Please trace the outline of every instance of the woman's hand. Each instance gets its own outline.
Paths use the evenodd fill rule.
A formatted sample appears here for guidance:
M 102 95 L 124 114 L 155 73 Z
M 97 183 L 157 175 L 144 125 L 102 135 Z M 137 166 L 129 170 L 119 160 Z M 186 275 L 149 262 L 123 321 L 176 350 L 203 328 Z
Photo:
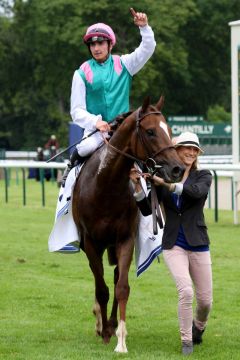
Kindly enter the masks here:
M 155 185 L 160 185 L 166 187 L 170 192 L 174 192 L 176 187 L 176 184 L 174 183 L 167 183 L 161 178 L 155 175 L 153 175 L 152 180 L 153 180 Z
M 136 168 L 135 167 L 131 169 L 130 172 L 130 178 L 132 182 L 136 185 L 136 184 L 140 183 L 140 174 Z
M 136 194 L 137 193 L 142 191 L 141 181 L 140 179 L 142 174 L 140 174 L 138 170 L 134 167 L 130 170 L 130 175 L 129 173 L 130 179 L 134 185 L 135 189 Z
M 155 175 L 153 175 L 153 176 L 148 173 L 144 173 L 140 174 L 138 170 L 135 167 L 130 170 L 130 178 L 135 185 L 139 183 L 140 182 L 140 178 L 141 176 L 146 180 L 148 179 L 153 181 L 155 185 L 164 185 L 165 183 L 163 179 Z
M 153 174 L 152 179 L 155 185 L 162 185 L 166 184 L 164 180 L 161 178 L 155 175 L 154 176 Z
M 136 11 L 132 8 L 130 8 L 130 11 L 132 15 L 134 20 L 134 24 L 137 26 L 138 26 L 142 27 L 147 25 L 148 23 L 147 15 L 144 13 L 138 12 L 134 12 Z

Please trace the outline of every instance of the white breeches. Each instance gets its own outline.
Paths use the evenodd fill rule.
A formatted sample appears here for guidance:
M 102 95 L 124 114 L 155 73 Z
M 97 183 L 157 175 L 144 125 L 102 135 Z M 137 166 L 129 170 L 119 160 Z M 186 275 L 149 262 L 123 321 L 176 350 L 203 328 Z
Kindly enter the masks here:
M 83 157 L 87 156 L 93 153 L 98 147 L 102 145 L 104 141 L 104 137 L 108 138 L 108 133 L 102 133 L 99 131 L 79 143 L 76 147 L 79 155 Z M 90 133 L 86 131 L 85 131 L 83 135 L 84 138 L 86 136 Z

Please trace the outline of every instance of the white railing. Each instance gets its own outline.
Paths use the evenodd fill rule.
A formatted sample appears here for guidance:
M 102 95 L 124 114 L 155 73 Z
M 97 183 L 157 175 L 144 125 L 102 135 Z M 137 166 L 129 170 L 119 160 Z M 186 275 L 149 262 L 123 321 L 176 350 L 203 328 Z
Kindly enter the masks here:
M 43 161 L 25 160 L 0 160 L 0 167 L 5 168 L 31 168 L 60 169 L 64 169 L 67 163 L 63 162 L 52 162 L 48 163 Z M 236 164 L 213 162 L 212 163 L 203 161 L 200 158 L 199 162 L 200 168 L 218 171 L 240 171 L 240 163 Z
M 20 159 L 31 160 L 35 160 L 37 156 L 37 151 L 6 151 L 5 154 L 5 159 L 8 160 Z M 199 163 L 232 163 L 232 155 L 202 155 L 200 156 L 199 157 Z
M 219 164 L 223 164 L 227 163 L 231 164 L 232 162 L 232 155 L 201 155 L 203 156 L 199 156 L 199 163 L 202 164 L 208 163 L 213 164 L 217 163 Z
M 6 150 L 5 153 L 5 158 L 8 159 L 35 159 L 37 155 L 37 151 L 10 151 Z
M 0 160 L 0 168 L 32 168 L 51 169 L 63 169 L 66 167 L 66 163 L 62 162 L 52 162 L 48 163 L 44 161 L 24 160 Z
M 227 177 L 231 177 L 233 185 L 233 202 L 234 220 L 234 224 L 238 224 L 238 214 L 237 197 L 239 193 L 238 190 L 238 184 L 240 180 L 240 163 L 235 164 L 225 163 L 204 163 L 200 160 L 200 168 L 204 169 L 208 169 L 212 171 L 215 177 L 215 182 L 217 181 L 217 176 Z M 11 168 L 32 169 L 30 168 L 47 169 L 65 169 L 66 164 L 63 162 L 53 162 L 49 163 L 30 160 L 31 161 L 23 160 L 0 160 L 0 168 L 6 169 Z M 215 211 L 218 211 L 217 198 L 215 198 Z M 215 188 L 217 187 L 215 183 Z

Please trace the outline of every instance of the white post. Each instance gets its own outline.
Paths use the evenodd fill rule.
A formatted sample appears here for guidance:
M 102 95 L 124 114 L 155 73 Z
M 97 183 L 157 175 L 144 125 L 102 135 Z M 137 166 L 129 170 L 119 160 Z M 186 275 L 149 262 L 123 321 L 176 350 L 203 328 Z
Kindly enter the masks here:
M 231 76 L 232 98 L 232 152 L 233 164 L 239 163 L 240 157 L 240 151 L 239 140 L 240 136 L 239 127 L 239 114 L 240 82 L 240 20 L 232 22 L 228 23 L 231 28 Z M 237 196 L 238 182 L 240 179 L 238 173 L 234 173 L 234 224 L 238 224 L 238 217 Z

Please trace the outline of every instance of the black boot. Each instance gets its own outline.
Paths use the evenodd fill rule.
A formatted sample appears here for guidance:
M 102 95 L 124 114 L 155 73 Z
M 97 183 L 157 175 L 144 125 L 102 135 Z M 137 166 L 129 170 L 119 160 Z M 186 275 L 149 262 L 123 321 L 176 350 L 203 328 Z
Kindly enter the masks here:
M 62 187 L 65 187 L 66 180 L 68 176 L 68 175 L 72 168 L 78 165 L 83 163 L 86 159 L 86 157 L 81 157 L 78 153 L 77 149 L 75 149 L 71 155 L 70 160 L 68 163 L 66 168 L 65 169 L 63 174 L 61 183 Z
M 193 344 L 201 344 L 202 342 L 202 336 L 205 330 L 204 328 L 204 330 L 200 330 L 196 327 L 194 322 L 193 321 L 192 330 L 192 336 Z

